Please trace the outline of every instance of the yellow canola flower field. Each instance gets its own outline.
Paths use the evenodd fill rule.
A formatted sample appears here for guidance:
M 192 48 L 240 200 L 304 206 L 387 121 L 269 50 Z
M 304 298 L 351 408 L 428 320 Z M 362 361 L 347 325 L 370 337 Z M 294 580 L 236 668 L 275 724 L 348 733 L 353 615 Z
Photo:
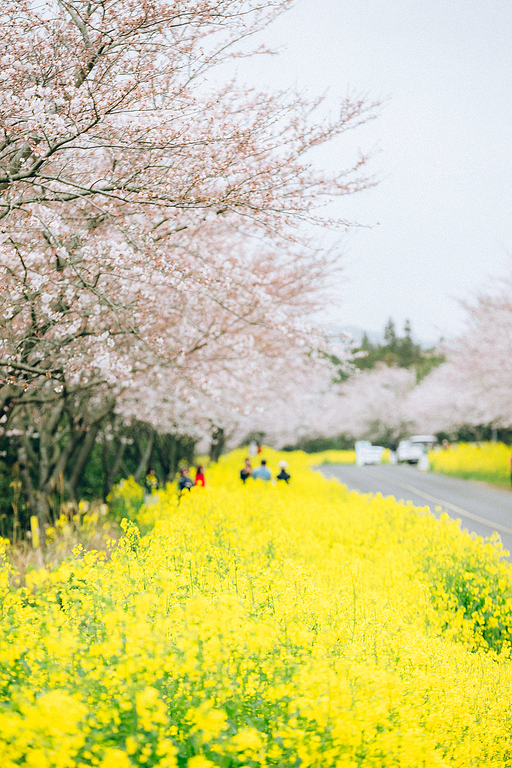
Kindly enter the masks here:
M 356 455 L 355 450 L 338 450 L 332 449 L 320 452 L 307 454 L 310 465 L 315 466 L 330 464 L 356 464 Z
M 460 443 L 447 449 L 430 453 L 431 467 L 434 471 L 444 474 L 457 476 L 462 478 L 480 480 L 506 487 L 511 487 L 510 472 L 510 458 L 512 454 L 512 448 L 502 443 Z
M 497 538 L 485 543 L 460 531 L 458 524 L 388 498 L 360 496 L 310 470 L 306 454 L 281 454 L 264 449 L 269 466 L 275 470 L 279 459 L 286 458 L 293 481 L 274 485 L 251 479 L 243 486 L 237 476 L 245 454 L 237 450 L 207 470 L 207 487 L 185 492 L 179 503 L 173 485 L 153 495 L 145 507 L 132 481 L 117 489 L 132 520 L 124 520 L 125 534 L 108 561 L 93 553 L 80 553 L 53 571 L 33 571 L 25 589 L 11 590 L 7 548 L 2 553 L 2 621 L 0 627 L 0 763 L 3 768 L 130 768 L 137 766 L 168 768 L 328 768 L 431 768 L 512 765 L 512 665 L 510 659 L 512 575 Z M 138 525 L 150 532 L 141 537 Z

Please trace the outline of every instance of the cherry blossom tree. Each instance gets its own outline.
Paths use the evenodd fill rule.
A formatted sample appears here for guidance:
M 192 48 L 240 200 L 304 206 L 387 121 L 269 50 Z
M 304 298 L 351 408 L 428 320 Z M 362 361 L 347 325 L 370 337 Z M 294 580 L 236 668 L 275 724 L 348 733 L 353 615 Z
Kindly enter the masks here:
M 367 119 L 369 107 L 362 101 L 344 101 L 338 121 L 321 127 L 311 122 L 311 110 L 300 99 L 256 93 L 230 84 L 210 93 L 205 79 L 210 69 L 230 54 L 233 42 L 256 31 L 289 3 L 246 0 L 180 2 L 49 2 L 37 6 L 17 0 L 4 5 L 0 35 L 3 51 L 0 108 L 4 133 L 0 154 L 0 216 L 3 230 L 2 269 L 19 282 L 4 313 L 15 332 L 3 338 L 1 363 L 11 374 L 19 370 L 23 383 L 32 375 L 61 372 L 53 360 L 53 350 L 84 332 L 76 308 L 89 316 L 92 302 L 116 311 L 117 328 L 133 325 L 122 314 L 132 303 L 122 294 L 116 303 L 111 295 L 120 285 L 105 278 L 122 270 L 154 282 L 180 283 L 191 269 L 190 260 L 180 270 L 184 249 L 183 232 L 197 229 L 219 217 L 244 237 L 261 226 L 268 236 L 280 236 L 303 219 L 314 217 L 313 208 L 322 195 L 348 194 L 368 184 L 361 171 L 365 158 L 357 159 L 351 175 L 345 171 L 331 180 L 310 172 L 305 155 L 307 151 Z M 110 326 L 101 316 L 96 323 L 98 338 Z M 39 312 L 33 309 L 34 300 L 40 300 Z M 191 268 L 198 274 L 204 261 Z M 72 320 L 66 308 L 73 304 Z
M 406 406 L 408 398 L 416 383 L 416 374 L 414 370 L 380 365 L 371 370 L 363 371 L 351 377 L 342 387 L 341 409 L 343 416 L 344 429 L 339 431 L 345 431 L 360 439 L 365 439 L 386 444 L 397 440 L 405 436 L 410 432 L 412 425 Z
M 266 443 L 278 448 L 288 445 L 296 445 L 305 437 L 328 437 L 339 434 L 338 424 L 341 402 L 339 387 L 333 384 L 334 371 L 324 359 L 311 366 L 295 367 L 284 366 L 272 387 L 263 387 L 250 410 L 242 414 L 232 428 L 232 442 L 238 444 L 250 433 L 262 433 Z M 345 357 L 349 357 L 350 351 L 347 347 Z
M 254 431 L 265 433 L 265 440 L 278 447 L 288 444 L 295 445 L 305 438 L 334 438 L 342 434 L 353 439 L 367 439 L 388 443 L 399 439 L 409 433 L 415 423 L 409 408 L 409 399 L 416 385 L 416 371 L 382 364 L 371 370 L 353 370 L 348 380 L 341 384 L 333 383 L 333 370 L 328 366 L 303 370 L 299 376 L 294 375 L 283 388 L 284 398 L 272 397 L 260 404 L 260 408 L 241 421 L 237 435 Z M 350 345 L 345 350 L 345 358 L 350 356 Z M 337 349 L 338 360 L 343 354 L 343 350 Z
M 488 292 L 482 292 L 474 302 L 465 304 L 467 315 L 466 329 L 463 334 L 446 345 L 445 352 L 447 363 L 432 373 L 420 384 L 411 401 L 411 410 L 416 411 L 418 420 L 431 426 L 432 431 L 456 432 L 462 426 L 508 428 L 512 426 L 512 404 L 510 385 L 512 378 L 512 277 L 494 283 Z
M 452 432 L 462 425 L 472 423 L 476 424 L 480 423 L 481 415 L 478 411 L 478 401 L 473 388 L 468 386 L 468 381 L 464 381 L 457 367 L 447 362 L 433 371 L 411 392 L 406 406 L 410 419 L 415 421 L 418 426 L 418 431 L 427 434 L 435 434 L 439 432 Z
M 47 496 L 63 476 L 71 494 L 76 493 L 81 472 L 96 438 L 114 414 L 133 419 L 153 402 L 151 422 L 161 424 L 157 410 L 168 409 L 167 423 L 184 425 L 195 408 L 190 430 L 204 429 L 204 410 L 219 411 L 223 393 L 236 390 L 241 401 L 254 374 L 282 358 L 301 367 L 303 355 L 317 346 L 302 320 L 315 306 L 315 292 L 328 266 L 313 249 L 301 246 L 300 224 L 305 220 L 321 222 L 321 200 L 355 192 L 373 182 L 365 174 L 365 156 L 332 178 L 312 170 L 307 152 L 372 118 L 376 106 L 359 99 L 344 99 L 335 121 L 315 123 L 315 106 L 291 94 L 263 94 L 231 82 L 213 89 L 207 78 L 214 67 L 236 54 L 236 43 L 256 32 L 290 4 L 285 0 L 263 3 L 252 0 L 193 0 L 187 2 L 148 0 L 61 0 L 36 3 L 9 0 L 1 7 L 0 142 L 0 312 L 0 399 L 4 434 L 13 438 L 29 505 L 43 521 Z M 140 392 L 155 393 L 142 404 Z

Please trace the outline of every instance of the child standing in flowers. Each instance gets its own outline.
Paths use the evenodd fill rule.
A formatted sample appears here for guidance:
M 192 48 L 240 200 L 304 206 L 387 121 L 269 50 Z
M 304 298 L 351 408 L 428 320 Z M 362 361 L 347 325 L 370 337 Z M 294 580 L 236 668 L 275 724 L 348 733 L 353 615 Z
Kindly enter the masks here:
M 154 467 L 150 467 L 147 475 L 145 479 L 145 485 L 147 493 L 151 494 L 152 491 L 157 490 L 158 486 L 158 479 L 157 479 Z
M 197 486 L 201 487 L 205 487 L 205 481 L 204 468 L 202 465 L 198 465 L 196 472 L 194 485 Z

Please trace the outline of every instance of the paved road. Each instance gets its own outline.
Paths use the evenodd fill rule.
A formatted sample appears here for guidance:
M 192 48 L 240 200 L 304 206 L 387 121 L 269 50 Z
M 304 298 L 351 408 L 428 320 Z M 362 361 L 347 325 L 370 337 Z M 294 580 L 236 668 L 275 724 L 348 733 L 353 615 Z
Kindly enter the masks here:
M 382 465 L 358 467 L 354 465 L 327 465 L 317 468 L 328 478 L 335 477 L 352 489 L 365 493 L 381 493 L 385 496 L 390 495 L 401 501 L 411 500 L 417 506 L 429 506 L 434 513 L 439 514 L 434 508 L 439 507 L 453 518 L 461 518 L 462 526 L 483 536 L 489 536 L 494 530 L 499 533 L 505 547 L 512 553 L 512 491 L 505 489 L 495 489 L 485 484 L 437 474 L 420 472 L 416 467 L 407 465 Z

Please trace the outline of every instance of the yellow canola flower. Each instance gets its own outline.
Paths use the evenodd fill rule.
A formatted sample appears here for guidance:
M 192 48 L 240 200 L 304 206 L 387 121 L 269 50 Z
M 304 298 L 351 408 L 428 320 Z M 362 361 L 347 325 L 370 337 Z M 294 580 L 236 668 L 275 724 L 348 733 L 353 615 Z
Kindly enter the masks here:
M 40 728 L 57 735 L 76 732 L 78 723 L 89 713 L 87 707 L 74 696 L 69 695 L 63 691 L 55 690 L 39 697 L 35 705 L 21 707 L 25 722 L 35 729 Z
M 214 768 L 215 763 L 205 757 L 201 755 L 197 755 L 190 758 L 187 762 L 187 768 Z
M 245 728 L 238 731 L 233 737 L 232 741 L 234 745 L 239 751 L 252 753 L 260 750 L 264 743 L 264 740 L 260 732 L 253 728 Z
M 192 723 L 191 732 L 201 732 L 200 737 L 203 742 L 208 742 L 213 739 L 217 739 L 221 733 L 227 729 L 227 714 L 222 710 L 214 708 L 213 704 L 209 699 L 202 702 L 197 709 L 190 709 L 187 714 L 187 719 Z
M 107 748 L 99 764 L 99 768 L 133 768 L 133 764 L 130 760 L 126 753 L 119 749 L 115 748 Z
M 332 449 L 320 452 L 308 454 L 308 461 L 311 466 L 316 466 L 328 464 L 355 464 L 356 460 L 356 455 L 355 450 L 336 450 Z
M 136 692 L 136 710 L 140 726 L 146 731 L 151 731 L 154 727 L 162 724 L 166 724 L 167 718 L 166 707 L 159 697 L 159 691 L 150 686 L 146 686 L 143 690 Z

